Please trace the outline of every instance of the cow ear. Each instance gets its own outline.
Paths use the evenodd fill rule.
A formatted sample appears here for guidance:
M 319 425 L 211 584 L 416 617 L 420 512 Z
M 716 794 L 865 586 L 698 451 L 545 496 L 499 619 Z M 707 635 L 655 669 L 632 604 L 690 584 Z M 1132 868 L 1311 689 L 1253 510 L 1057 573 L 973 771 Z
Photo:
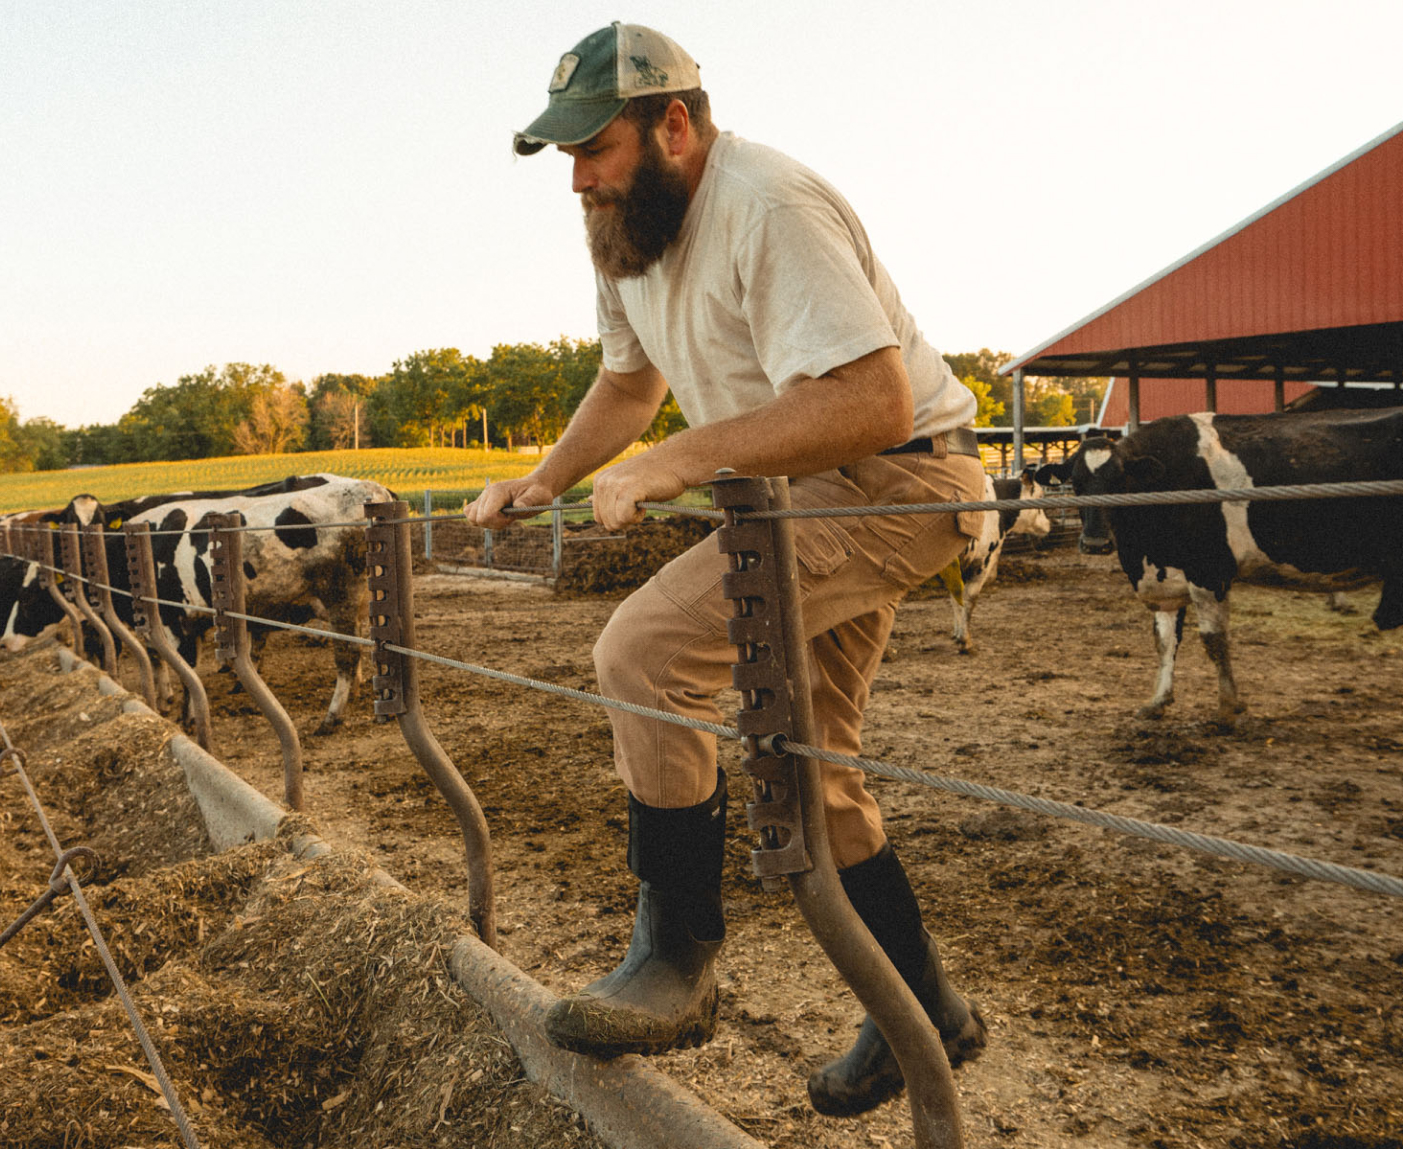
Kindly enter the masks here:
M 1036 482 L 1044 487 L 1064 483 L 1070 479 L 1072 468 L 1072 461 L 1068 460 L 1061 463 L 1043 465 L 1034 471 L 1033 476 Z
M 1133 485 L 1142 488 L 1152 487 L 1162 480 L 1166 472 L 1163 463 L 1154 456 L 1130 456 L 1123 461 L 1124 472 Z

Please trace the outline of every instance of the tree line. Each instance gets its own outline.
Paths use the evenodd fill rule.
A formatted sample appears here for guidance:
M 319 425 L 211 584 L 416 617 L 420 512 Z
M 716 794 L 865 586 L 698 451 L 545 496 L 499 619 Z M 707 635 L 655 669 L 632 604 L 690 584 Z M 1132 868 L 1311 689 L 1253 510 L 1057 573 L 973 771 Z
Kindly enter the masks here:
M 353 448 L 443 446 L 461 448 L 543 446 L 556 441 L 597 373 L 601 362 L 600 341 L 561 337 L 549 344 L 499 344 L 485 361 L 451 348 L 415 352 L 379 376 L 324 374 L 307 383 L 289 380 L 275 366 L 232 363 L 183 376 L 174 384 L 153 386 L 115 423 L 66 428 L 43 416 L 21 423 L 13 403 L 0 398 L 0 471 L 50 470 L 73 466 Z M 1028 425 L 1070 425 L 1090 420 L 1105 389 L 1105 380 L 1027 380 Z M 997 373 L 1013 356 L 984 350 L 945 357 L 956 374 L 979 398 L 978 425 L 1008 425 L 1011 421 L 1011 380 Z M 645 442 L 662 439 L 686 425 L 670 395 L 645 435 Z

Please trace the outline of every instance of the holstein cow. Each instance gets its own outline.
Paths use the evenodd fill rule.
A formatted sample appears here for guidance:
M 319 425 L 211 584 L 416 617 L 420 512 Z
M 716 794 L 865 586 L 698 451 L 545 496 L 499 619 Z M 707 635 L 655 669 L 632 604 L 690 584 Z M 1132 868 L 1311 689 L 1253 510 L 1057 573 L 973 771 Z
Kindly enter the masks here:
M 238 513 L 252 530 L 244 532 L 242 546 L 246 587 L 246 614 L 302 625 L 314 617 L 325 619 L 335 632 L 361 635 L 368 617 L 369 594 L 365 574 L 363 504 L 392 500 L 392 493 L 376 482 L 320 473 L 232 493 L 202 492 L 161 501 L 135 500 L 130 505 L 102 508 L 104 526 L 111 532 L 128 522 L 150 522 L 159 598 L 198 607 L 211 606 L 210 524 L 214 515 Z M 337 677 L 331 701 L 317 732 L 327 733 L 338 724 L 353 683 L 360 677 L 362 646 L 332 641 Z M 197 639 L 212 625 L 209 615 L 188 609 L 180 622 L 183 654 L 194 664 Z M 250 632 L 257 638 L 262 628 L 250 623 Z
M 0 556 L 0 618 L 4 619 L 2 643 L 6 650 L 22 649 L 26 642 L 65 620 L 67 616 L 41 584 L 39 563 L 12 555 Z M 22 550 L 23 533 L 46 528 L 62 516 L 58 511 L 32 511 L 5 515 L 0 520 L 12 528 L 12 550 Z
M 1050 531 L 1049 520 L 1041 508 L 984 512 L 982 528 L 978 537 L 971 540 L 963 553 L 938 576 L 945 585 L 953 608 L 952 636 L 961 654 L 971 654 L 975 647 L 970 631 L 970 621 L 978 595 L 993 580 L 1006 539 L 1010 534 L 1025 533 L 1037 538 L 1044 538 Z M 1018 479 L 995 479 L 986 475 L 983 499 L 987 501 L 1042 497 L 1043 489 L 1036 481 L 1033 468 L 1026 468 Z
M 1103 512 L 1123 568 L 1137 594 L 1153 612 L 1159 667 L 1153 695 L 1139 715 L 1158 718 L 1173 698 L 1173 671 L 1187 604 L 1195 605 L 1201 639 L 1219 675 L 1219 719 L 1229 723 L 1242 709 L 1232 671 L 1228 639 L 1228 594 L 1236 578 L 1328 592 L 1382 578 L 1382 597 L 1372 618 L 1381 630 L 1403 625 L 1403 497 L 1360 498 L 1083 509 L 1084 534 L 1097 535 Z M 1039 468 L 1038 479 L 1045 484 L 1070 479 L 1078 495 L 1218 488 L 1225 489 L 1403 478 L 1403 407 L 1378 410 L 1332 410 L 1253 416 L 1201 414 L 1161 418 L 1122 440 L 1088 439 L 1068 462 Z
M 247 614 L 300 625 L 317 616 L 338 632 L 361 634 L 368 616 L 362 521 L 364 503 L 389 501 L 394 496 L 378 483 L 319 473 L 237 491 L 209 491 L 153 496 L 100 506 L 87 495 L 74 500 L 63 512 L 44 512 L 49 520 L 86 524 L 98 516 L 105 526 L 110 582 L 117 591 L 130 591 L 122 526 L 125 522 L 150 522 L 153 533 L 152 541 L 159 598 L 197 608 L 211 606 L 208 525 L 213 514 L 239 513 L 248 526 L 272 529 L 247 531 L 243 537 Z M 28 573 L 12 580 L 7 570 L 0 578 L 0 592 L 11 582 L 30 582 L 21 589 L 19 604 L 9 604 L 6 644 L 13 645 L 59 620 L 61 614 Z M 318 730 L 324 734 L 338 724 L 353 683 L 359 676 L 362 647 L 333 641 L 337 678 L 329 708 Z M 161 606 L 160 615 L 187 662 L 196 663 L 199 639 L 213 623 L 206 613 Z M 130 624 L 132 604 L 127 594 L 112 596 L 119 615 Z M 249 624 L 255 640 L 268 629 Z

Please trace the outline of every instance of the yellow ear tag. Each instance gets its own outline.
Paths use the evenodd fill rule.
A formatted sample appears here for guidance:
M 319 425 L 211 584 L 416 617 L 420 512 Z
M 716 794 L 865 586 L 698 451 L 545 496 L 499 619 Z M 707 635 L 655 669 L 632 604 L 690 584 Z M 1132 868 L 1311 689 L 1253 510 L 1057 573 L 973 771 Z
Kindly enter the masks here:
M 113 530 L 120 529 L 122 525 L 122 520 L 118 518 L 108 522 L 107 529 Z

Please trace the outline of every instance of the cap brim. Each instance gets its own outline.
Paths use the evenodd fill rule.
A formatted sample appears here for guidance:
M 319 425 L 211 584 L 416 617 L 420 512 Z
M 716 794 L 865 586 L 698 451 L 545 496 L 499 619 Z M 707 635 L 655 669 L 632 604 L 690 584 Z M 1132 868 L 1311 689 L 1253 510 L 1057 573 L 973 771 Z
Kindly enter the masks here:
M 515 133 L 513 148 L 518 155 L 532 155 L 548 145 L 572 145 L 585 142 L 606 128 L 625 107 L 627 100 L 618 97 L 594 100 L 565 100 L 553 101 L 542 115 L 521 131 Z

